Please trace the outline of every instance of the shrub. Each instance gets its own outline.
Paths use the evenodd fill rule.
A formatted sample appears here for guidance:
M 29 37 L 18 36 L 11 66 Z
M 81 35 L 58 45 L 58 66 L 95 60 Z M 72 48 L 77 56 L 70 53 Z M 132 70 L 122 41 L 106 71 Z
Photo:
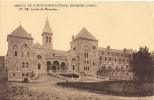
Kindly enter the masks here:
M 75 74 L 59 74 L 62 76 L 72 78 L 72 77 L 75 78 L 79 78 L 79 75 Z

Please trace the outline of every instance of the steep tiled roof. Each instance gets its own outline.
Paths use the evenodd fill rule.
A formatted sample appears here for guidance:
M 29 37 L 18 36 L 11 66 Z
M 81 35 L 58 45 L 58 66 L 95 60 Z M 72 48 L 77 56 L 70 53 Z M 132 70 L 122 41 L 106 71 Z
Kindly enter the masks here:
M 36 48 L 43 48 L 38 42 L 34 44 L 33 47 Z
M 28 33 L 21 25 L 10 34 L 9 35 L 17 36 L 21 37 L 32 38 L 30 34 L 28 34 Z
M 93 40 L 98 41 L 94 36 L 83 27 L 81 31 L 78 33 L 74 39 L 83 38 Z
M 44 27 L 43 32 L 49 33 L 53 33 L 51 29 L 50 24 L 48 20 L 48 16 L 46 19 L 46 21 Z
M 98 51 L 113 52 L 116 53 L 124 53 L 123 50 L 111 49 L 107 50 L 107 48 L 98 47 Z M 133 50 L 132 49 L 128 49 L 127 52 L 128 54 L 132 54 L 133 52 Z

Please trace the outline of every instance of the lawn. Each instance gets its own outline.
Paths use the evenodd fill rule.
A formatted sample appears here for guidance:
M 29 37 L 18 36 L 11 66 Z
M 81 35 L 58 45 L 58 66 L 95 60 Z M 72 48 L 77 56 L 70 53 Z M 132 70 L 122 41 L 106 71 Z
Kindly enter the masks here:
M 89 83 L 85 82 L 65 82 L 57 83 L 57 85 L 60 85 L 68 87 L 72 87 L 85 90 L 96 93 L 101 94 L 112 95 L 123 96 L 140 97 L 149 96 L 153 96 L 154 94 L 153 90 L 154 88 L 152 83 L 146 83 L 140 84 L 133 81 L 105 81 L 103 82 L 87 82 Z
M 140 97 L 127 97 L 121 96 L 107 95 L 99 93 L 95 93 L 92 91 L 88 91 L 85 89 L 70 87 L 59 85 L 56 84 L 57 82 L 65 83 L 65 81 L 58 78 L 52 77 L 51 75 L 47 75 L 45 74 L 43 75 L 39 75 L 36 79 L 30 83 L 16 82 L 11 82 L 1 83 L 0 81 L 0 100 L 153 100 L 153 98 L 152 96 Z M 96 87 L 99 83 L 98 81 L 97 84 L 93 85 L 92 87 Z M 86 84 L 82 87 L 88 88 L 88 86 Z M 73 84 L 75 85 L 77 83 L 70 83 L 68 84 Z M 80 83 L 80 86 L 84 84 L 85 83 Z M 91 83 L 86 83 L 90 86 Z M 105 82 L 104 85 L 109 83 Z M 57 83 L 59 84 L 61 83 Z M 95 89 L 94 91 L 96 91 Z

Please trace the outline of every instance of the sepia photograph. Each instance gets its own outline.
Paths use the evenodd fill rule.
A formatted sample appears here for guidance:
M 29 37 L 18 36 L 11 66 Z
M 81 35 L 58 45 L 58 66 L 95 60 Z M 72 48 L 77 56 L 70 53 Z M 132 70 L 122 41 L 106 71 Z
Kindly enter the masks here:
M 0 3 L 0 100 L 153 100 L 154 98 L 154 1 L 80 1 L 57 1 L 43 0 L 37 1 L 29 0 L 25 1 L 7 0 L 6 1 L 2 0 Z

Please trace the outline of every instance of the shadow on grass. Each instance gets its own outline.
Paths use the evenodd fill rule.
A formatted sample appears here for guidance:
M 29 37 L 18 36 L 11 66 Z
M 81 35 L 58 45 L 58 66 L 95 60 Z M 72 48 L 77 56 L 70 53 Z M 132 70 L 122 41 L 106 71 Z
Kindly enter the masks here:
M 152 96 L 154 95 L 153 88 L 154 90 L 153 85 L 153 83 L 139 83 L 135 81 L 106 81 L 102 82 L 65 82 L 57 83 L 57 85 L 59 85 L 67 87 L 71 87 L 79 89 L 81 89 L 92 92 L 99 94 L 111 95 L 122 96 L 137 97 Z

